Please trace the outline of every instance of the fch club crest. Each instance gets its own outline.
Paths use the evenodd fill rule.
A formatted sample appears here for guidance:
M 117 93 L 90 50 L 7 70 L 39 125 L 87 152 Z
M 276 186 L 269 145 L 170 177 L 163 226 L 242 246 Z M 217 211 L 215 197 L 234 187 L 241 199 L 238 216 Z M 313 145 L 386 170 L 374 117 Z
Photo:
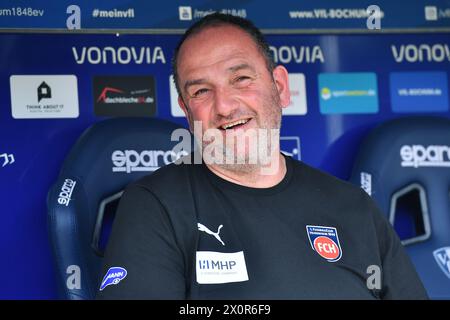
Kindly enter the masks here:
M 438 249 L 433 252 L 434 257 L 437 263 L 447 277 L 450 278 L 450 247 L 445 247 Z
M 313 250 L 317 252 L 320 256 L 330 262 L 335 262 L 339 260 L 342 256 L 342 251 L 339 240 L 336 228 L 332 227 L 318 226 L 313 226 L 307 225 L 306 228 L 309 240 Z

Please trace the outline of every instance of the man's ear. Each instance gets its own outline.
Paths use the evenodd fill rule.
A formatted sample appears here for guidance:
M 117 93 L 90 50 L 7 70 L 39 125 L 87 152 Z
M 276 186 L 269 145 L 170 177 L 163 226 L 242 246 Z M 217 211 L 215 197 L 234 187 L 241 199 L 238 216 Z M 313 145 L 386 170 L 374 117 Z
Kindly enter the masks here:
M 275 67 L 273 71 L 273 78 L 275 82 L 278 92 L 281 104 L 283 108 L 287 107 L 290 103 L 290 97 L 289 80 L 288 73 L 287 69 L 283 66 L 279 65 L 279 66 Z

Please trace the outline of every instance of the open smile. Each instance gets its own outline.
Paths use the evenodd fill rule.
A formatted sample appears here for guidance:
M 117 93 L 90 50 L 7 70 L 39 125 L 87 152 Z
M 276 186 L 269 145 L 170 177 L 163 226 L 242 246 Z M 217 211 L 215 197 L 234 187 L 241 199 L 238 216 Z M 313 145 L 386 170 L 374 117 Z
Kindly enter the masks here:
M 242 127 L 246 125 L 251 119 L 252 118 L 248 118 L 246 119 L 241 119 L 231 122 L 226 123 L 219 126 L 219 129 L 226 130 L 233 129 L 237 129 Z

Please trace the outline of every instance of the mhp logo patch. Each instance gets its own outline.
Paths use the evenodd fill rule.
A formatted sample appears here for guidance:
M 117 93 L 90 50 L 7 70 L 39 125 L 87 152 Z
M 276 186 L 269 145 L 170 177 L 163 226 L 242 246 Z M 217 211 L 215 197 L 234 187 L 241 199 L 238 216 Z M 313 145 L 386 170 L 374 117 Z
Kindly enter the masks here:
M 306 228 L 309 240 L 313 250 L 317 252 L 323 258 L 330 262 L 335 262 L 339 260 L 342 256 L 342 250 L 340 245 L 338 236 L 336 228 L 332 227 L 318 226 L 313 226 L 307 225 Z
M 116 285 L 122 280 L 126 277 L 127 273 L 126 269 L 119 267 L 110 267 L 103 279 L 99 290 L 101 291 L 110 285 Z

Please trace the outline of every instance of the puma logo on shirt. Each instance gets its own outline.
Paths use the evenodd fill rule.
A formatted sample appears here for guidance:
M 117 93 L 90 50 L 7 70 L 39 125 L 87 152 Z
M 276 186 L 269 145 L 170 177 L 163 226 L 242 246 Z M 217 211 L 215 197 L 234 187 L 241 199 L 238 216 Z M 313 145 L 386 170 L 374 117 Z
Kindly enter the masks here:
M 219 235 L 220 231 L 223 226 L 224 225 L 220 225 L 218 228 L 217 232 L 213 232 L 207 228 L 207 227 L 200 223 L 198 223 L 198 230 L 204 232 L 213 236 L 224 246 L 225 246 L 224 242 L 221 239 Z

